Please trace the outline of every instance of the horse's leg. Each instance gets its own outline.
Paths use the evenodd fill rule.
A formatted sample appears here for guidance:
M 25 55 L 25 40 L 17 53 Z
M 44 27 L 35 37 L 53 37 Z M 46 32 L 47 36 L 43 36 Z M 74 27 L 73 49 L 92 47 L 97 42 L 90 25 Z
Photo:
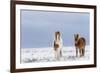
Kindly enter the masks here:
M 76 57 L 78 57 L 78 48 L 76 48 Z
M 57 53 L 57 59 L 60 60 L 62 56 L 62 53 L 60 48 L 58 48 Z
M 55 53 L 54 56 L 55 54 L 55 59 L 57 59 L 57 51 L 56 49 L 54 53 Z
M 82 49 L 81 48 L 79 49 L 80 57 L 82 56 Z
M 61 51 L 57 50 L 57 60 L 60 60 L 60 52 Z
M 62 51 L 60 49 L 60 57 L 62 57 Z
M 84 56 L 85 54 L 85 48 L 82 50 L 84 50 L 83 53 Z
M 85 48 L 83 48 L 82 51 L 82 56 L 86 55 L 85 54 Z

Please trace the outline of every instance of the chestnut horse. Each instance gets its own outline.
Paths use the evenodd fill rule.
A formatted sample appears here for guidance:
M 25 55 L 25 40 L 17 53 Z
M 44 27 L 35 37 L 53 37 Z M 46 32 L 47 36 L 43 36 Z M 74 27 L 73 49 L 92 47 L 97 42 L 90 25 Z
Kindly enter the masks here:
M 54 33 L 56 34 L 55 35 L 54 38 L 55 36 L 53 46 L 54 47 L 55 57 L 57 60 L 61 60 L 60 59 L 62 56 L 62 50 L 61 52 L 62 48 L 62 40 L 61 35 L 59 31 L 58 31 Z
M 79 36 L 79 34 L 74 34 L 75 45 L 76 51 L 76 56 L 78 56 L 78 49 L 79 51 L 80 57 L 84 56 L 85 52 L 85 48 L 86 42 L 85 38 Z

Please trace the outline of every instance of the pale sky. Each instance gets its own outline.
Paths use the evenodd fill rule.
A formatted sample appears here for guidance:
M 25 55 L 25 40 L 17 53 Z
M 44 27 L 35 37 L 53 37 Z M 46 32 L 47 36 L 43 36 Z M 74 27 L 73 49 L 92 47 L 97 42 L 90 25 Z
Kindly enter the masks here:
M 74 35 L 75 33 L 79 33 L 82 36 L 86 38 L 86 42 L 88 46 L 89 44 L 90 38 L 89 38 L 90 36 L 89 31 L 90 33 L 89 29 L 90 31 L 89 25 L 90 27 L 89 23 L 90 24 L 89 22 L 90 18 L 89 20 L 90 14 L 88 13 L 82 13 L 66 12 L 62 12 L 46 11 L 42 11 L 26 10 L 21 10 L 21 48 L 34 48 L 39 47 L 37 48 L 42 47 L 40 48 L 45 47 L 52 47 L 53 39 L 55 30 L 56 31 L 60 31 L 62 36 L 64 46 L 74 46 Z

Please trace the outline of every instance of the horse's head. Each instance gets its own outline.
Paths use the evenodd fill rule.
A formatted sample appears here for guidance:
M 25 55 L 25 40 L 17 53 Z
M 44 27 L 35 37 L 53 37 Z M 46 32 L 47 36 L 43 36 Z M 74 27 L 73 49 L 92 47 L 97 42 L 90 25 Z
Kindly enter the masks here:
M 79 38 L 79 34 L 74 34 L 74 39 L 76 44 Z
M 55 38 L 56 40 L 60 40 L 60 32 L 58 31 L 56 32 L 55 33 Z

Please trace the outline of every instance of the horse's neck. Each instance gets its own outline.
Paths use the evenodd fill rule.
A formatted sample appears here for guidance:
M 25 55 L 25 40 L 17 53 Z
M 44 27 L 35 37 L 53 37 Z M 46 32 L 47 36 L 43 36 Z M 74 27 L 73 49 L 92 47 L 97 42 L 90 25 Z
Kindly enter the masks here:
M 55 42 L 58 43 L 62 43 L 62 38 L 58 39 L 55 39 Z
M 75 44 L 77 45 L 79 41 L 80 37 L 79 36 Z
M 60 42 L 60 40 L 56 39 L 55 42 Z
M 59 41 L 61 40 L 61 37 L 59 38 L 54 39 L 57 41 Z

